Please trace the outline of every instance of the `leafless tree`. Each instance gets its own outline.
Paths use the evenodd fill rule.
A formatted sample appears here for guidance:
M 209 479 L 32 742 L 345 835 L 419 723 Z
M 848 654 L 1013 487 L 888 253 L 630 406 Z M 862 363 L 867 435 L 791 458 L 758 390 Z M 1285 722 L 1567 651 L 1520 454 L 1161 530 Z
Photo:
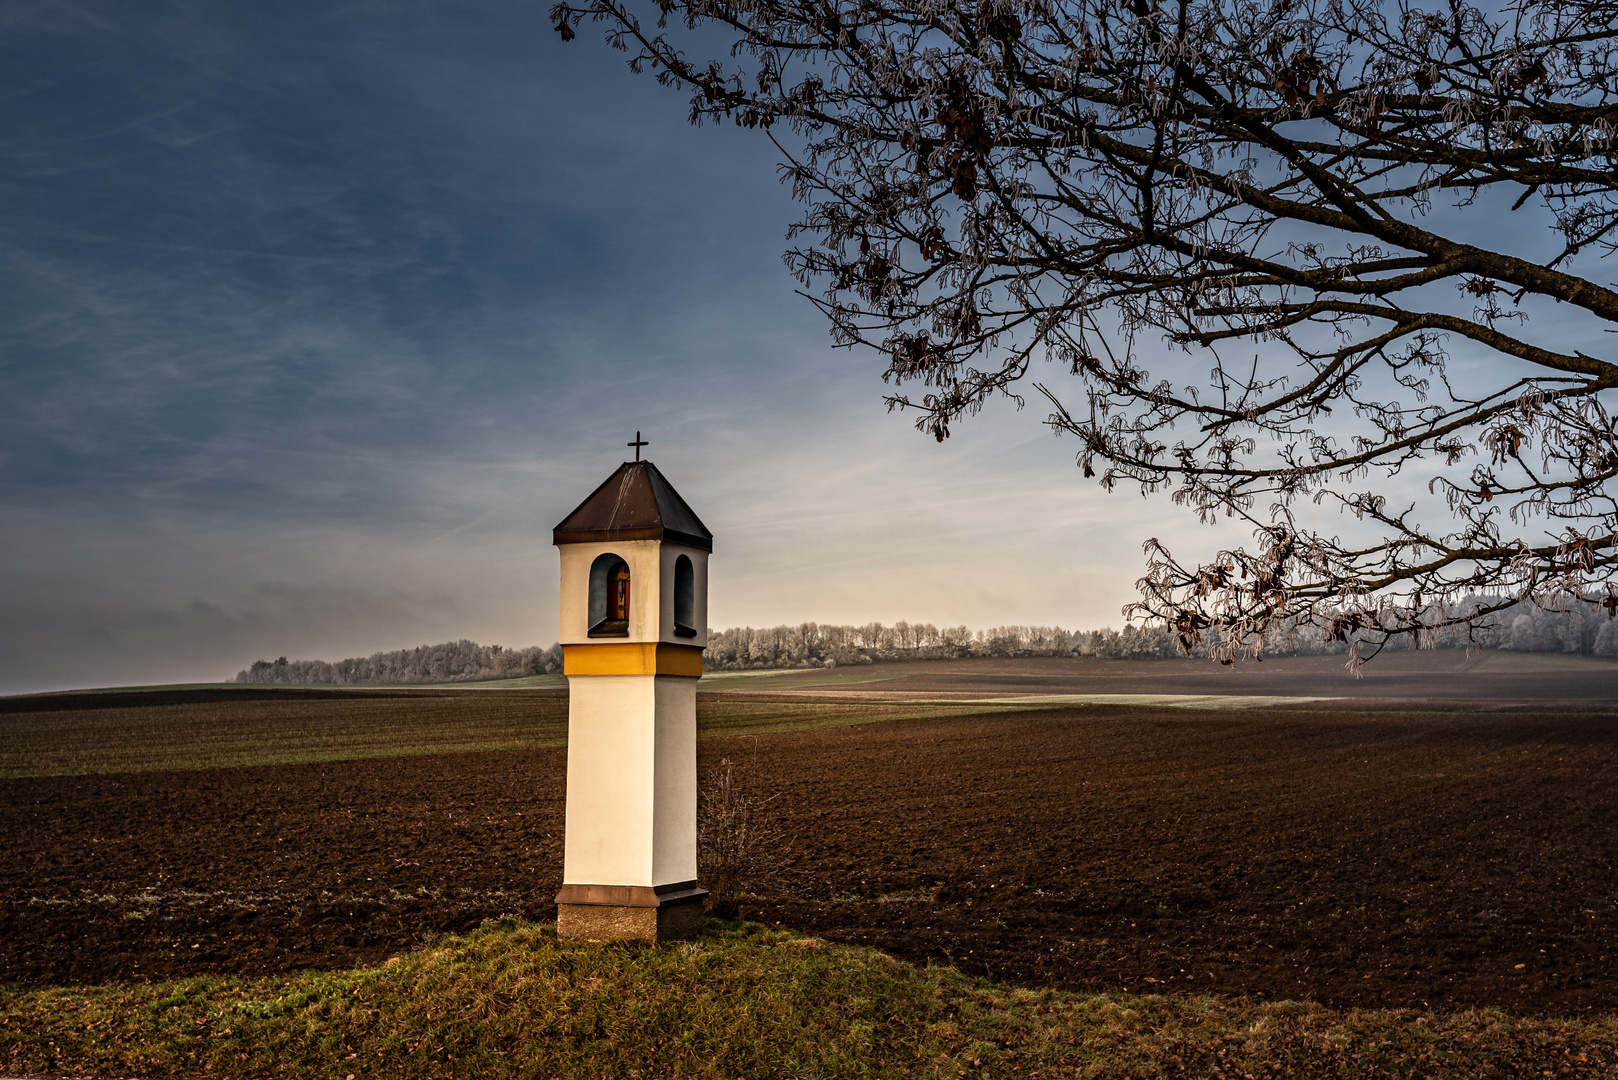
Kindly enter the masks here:
M 1207 634 L 1223 659 L 1260 648 L 1275 619 L 1301 619 L 1368 643 L 1472 623 L 1517 600 L 1571 597 L 1618 611 L 1614 574 L 1618 453 L 1610 407 L 1618 366 L 1599 356 L 1618 318 L 1618 295 L 1590 273 L 1615 248 L 1618 116 L 1614 77 L 1618 6 L 1611 0 L 1531 0 L 1488 7 L 1452 0 L 660 0 L 576 0 L 551 11 L 564 40 L 587 19 L 606 23 L 608 41 L 666 84 L 690 90 L 692 121 L 729 119 L 775 140 L 805 213 L 786 258 L 845 345 L 871 346 L 886 358 L 891 407 L 917 410 L 917 425 L 942 441 L 957 421 L 1027 382 L 1050 403 L 1049 425 L 1081 442 L 1077 463 L 1104 486 L 1164 491 L 1206 521 L 1227 514 L 1250 524 L 1254 544 L 1183 560 L 1154 538 L 1134 615 L 1165 619 L 1187 647 Z M 694 59 L 681 50 L 681 25 L 697 41 L 730 40 L 728 56 Z M 1032 381 L 1036 361 L 1071 382 Z

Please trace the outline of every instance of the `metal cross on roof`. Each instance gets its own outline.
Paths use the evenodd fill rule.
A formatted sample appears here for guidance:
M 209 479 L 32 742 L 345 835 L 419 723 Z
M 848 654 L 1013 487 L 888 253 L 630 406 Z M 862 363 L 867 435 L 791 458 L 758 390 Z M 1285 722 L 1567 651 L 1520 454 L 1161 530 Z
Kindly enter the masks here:
M 649 445 L 649 442 L 642 440 L 640 431 L 637 431 L 635 441 L 625 444 L 635 448 L 635 459 L 638 463 L 640 459 L 640 448 Z

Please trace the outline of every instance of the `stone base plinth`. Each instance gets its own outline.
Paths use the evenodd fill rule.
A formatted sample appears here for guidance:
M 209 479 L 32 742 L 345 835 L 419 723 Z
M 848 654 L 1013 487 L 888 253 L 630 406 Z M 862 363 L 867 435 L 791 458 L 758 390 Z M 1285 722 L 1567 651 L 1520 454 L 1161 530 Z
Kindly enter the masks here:
M 708 894 L 692 881 L 669 886 L 637 887 L 589 885 L 565 885 L 557 898 L 558 908 L 557 933 L 560 940 L 610 941 L 631 940 L 653 944 L 694 936 L 704 925 L 703 901 Z
M 564 940 L 606 941 L 635 940 L 653 944 L 690 937 L 699 933 L 705 923 L 702 903 L 688 903 L 669 907 L 652 908 L 593 905 L 558 905 L 557 938 Z

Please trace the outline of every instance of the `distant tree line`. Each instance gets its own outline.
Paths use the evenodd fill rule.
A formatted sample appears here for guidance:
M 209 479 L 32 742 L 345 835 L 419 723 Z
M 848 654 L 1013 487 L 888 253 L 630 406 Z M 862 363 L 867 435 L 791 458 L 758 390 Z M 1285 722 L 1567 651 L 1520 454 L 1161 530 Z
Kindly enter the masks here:
M 238 683 L 369 685 L 402 685 L 486 681 L 548 674 L 561 671 L 561 647 L 510 649 L 495 645 L 487 646 L 464 640 L 385 652 L 333 662 L 317 660 L 258 660 L 235 677 Z
M 843 625 L 808 623 L 761 628 L 743 627 L 710 632 L 703 665 L 709 671 L 827 667 L 907 660 L 1068 656 L 1115 660 L 1156 660 L 1185 655 L 1180 632 L 1161 623 L 1072 632 L 1059 627 L 1010 625 L 981 630 L 900 621 L 894 624 Z M 400 685 L 486 681 L 556 673 L 562 671 L 562 647 L 510 649 L 462 640 L 331 662 L 315 660 L 259 660 L 236 676 L 237 683 Z M 1435 606 L 1424 616 L 1436 626 L 1430 634 L 1392 636 L 1382 647 L 1392 652 L 1417 648 L 1494 648 L 1520 652 L 1582 654 L 1618 660 L 1618 622 L 1602 603 L 1564 595 L 1545 607 L 1527 606 L 1503 613 L 1468 629 L 1450 608 Z M 1266 629 L 1262 654 L 1272 656 L 1347 654 L 1360 639 L 1377 637 L 1376 614 L 1360 612 L 1324 626 L 1302 621 L 1275 621 Z M 1190 656 L 1207 658 L 1215 642 L 1193 639 Z M 1462 603 L 1488 606 L 1492 598 L 1476 597 Z
M 1456 604 L 1427 606 L 1416 617 L 1398 609 L 1347 612 L 1324 625 L 1289 619 L 1272 622 L 1262 637 L 1263 654 L 1275 656 L 1347 653 L 1358 643 L 1374 642 L 1397 621 L 1400 626 L 1415 625 L 1418 631 L 1389 637 L 1379 648 L 1394 652 L 1422 648 L 1480 648 L 1521 652 L 1579 654 L 1618 660 L 1618 601 L 1605 596 L 1579 597 L 1562 593 L 1536 599 L 1467 624 L 1471 612 L 1499 606 L 1502 598 L 1485 596 L 1468 597 Z M 1203 656 L 1217 654 L 1211 641 L 1195 641 L 1191 655 Z
M 1499 647 L 1521 652 L 1542 652 L 1593 655 L 1610 659 L 1618 659 L 1618 621 L 1605 611 L 1591 611 L 1587 605 L 1571 606 L 1565 611 L 1546 610 L 1535 607 L 1502 621 L 1499 637 Z
M 1273 620 L 1260 639 L 1263 656 L 1342 654 L 1368 642 L 1381 651 L 1405 651 L 1421 648 L 1468 648 L 1592 655 L 1618 660 L 1618 624 L 1612 617 L 1618 605 L 1604 597 L 1582 597 L 1554 594 L 1468 623 L 1471 613 L 1500 605 L 1501 597 L 1470 596 L 1455 604 L 1430 604 L 1413 617 L 1406 609 L 1390 608 L 1346 612 L 1324 624 L 1293 619 Z M 1192 656 L 1220 655 L 1215 641 L 1198 639 L 1192 643 Z M 1416 632 L 1381 638 L 1396 622 L 1399 627 L 1416 626 Z
M 703 664 L 709 671 L 864 664 L 898 660 L 985 657 L 1077 656 L 1121 660 L 1170 659 L 1187 654 L 1179 632 L 1162 622 L 1071 632 L 1059 627 L 1009 625 L 974 632 L 963 626 L 941 628 L 901 621 L 890 626 L 877 623 L 854 626 L 808 623 L 761 628 L 743 627 L 711 632 Z M 1431 632 L 1390 636 L 1379 648 L 1394 652 L 1418 648 L 1493 648 L 1524 652 L 1554 652 L 1618 658 L 1618 622 L 1604 601 L 1565 596 L 1552 597 L 1548 606 L 1524 605 L 1469 627 L 1457 615 L 1498 604 L 1497 597 L 1469 597 L 1454 605 L 1430 605 L 1419 618 L 1434 626 Z M 1279 656 L 1347 654 L 1358 642 L 1382 642 L 1389 620 L 1406 618 L 1404 611 L 1354 612 L 1324 626 L 1301 620 L 1276 620 L 1265 631 L 1262 655 Z M 1207 636 L 1190 640 L 1190 656 L 1206 658 L 1216 651 Z
M 914 624 L 900 621 L 889 627 L 877 622 L 858 626 L 809 623 L 762 628 L 743 627 L 710 632 L 704 659 L 705 669 L 714 670 L 851 665 L 906 659 L 938 659 L 977 656 L 1069 656 L 1080 652 L 1086 635 L 1070 633 L 1059 627 L 1003 626 L 974 632 L 964 626 L 938 628 L 930 624 Z

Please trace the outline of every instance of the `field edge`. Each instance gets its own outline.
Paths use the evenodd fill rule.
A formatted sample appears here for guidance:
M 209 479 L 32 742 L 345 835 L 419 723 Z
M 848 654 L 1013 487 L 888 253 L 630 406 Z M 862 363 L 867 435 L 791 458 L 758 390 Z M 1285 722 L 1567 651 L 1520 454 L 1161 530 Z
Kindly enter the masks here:
M 1162 1076 L 1242 1074 L 1484 1076 L 1541 1074 L 1618 1075 L 1618 1016 L 1586 1019 L 1523 1018 L 1492 1009 L 1441 1011 L 1334 1009 L 1307 1002 L 1077 992 L 1006 987 L 941 966 L 918 967 L 869 948 L 836 944 L 778 927 L 713 921 L 698 939 L 656 947 L 558 943 L 553 926 L 506 917 L 370 967 L 255 979 L 200 977 L 141 985 L 0 988 L 0 1066 L 16 1074 L 156 1074 L 234 1077 L 370 1074 L 404 1077 L 557 1075 L 804 1076 Z

